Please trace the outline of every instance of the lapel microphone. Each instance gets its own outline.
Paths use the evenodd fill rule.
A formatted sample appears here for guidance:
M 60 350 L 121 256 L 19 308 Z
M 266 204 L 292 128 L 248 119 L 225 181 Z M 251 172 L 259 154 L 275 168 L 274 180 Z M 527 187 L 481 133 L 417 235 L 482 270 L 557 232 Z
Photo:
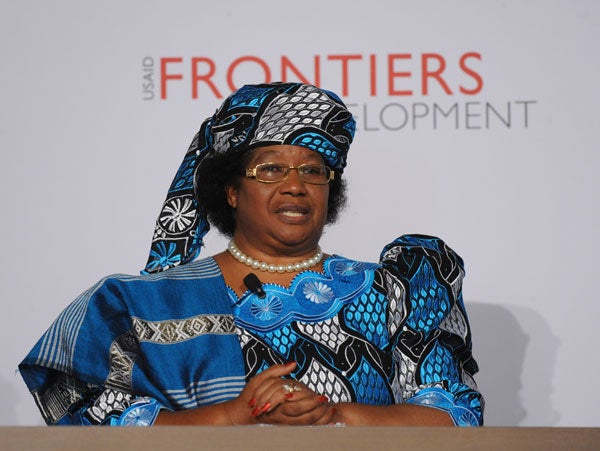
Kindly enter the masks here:
M 253 273 L 249 273 L 248 275 L 244 277 L 243 282 L 246 287 L 252 292 L 256 294 L 261 298 L 265 298 L 266 294 L 262 287 L 262 283 L 257 276 Z

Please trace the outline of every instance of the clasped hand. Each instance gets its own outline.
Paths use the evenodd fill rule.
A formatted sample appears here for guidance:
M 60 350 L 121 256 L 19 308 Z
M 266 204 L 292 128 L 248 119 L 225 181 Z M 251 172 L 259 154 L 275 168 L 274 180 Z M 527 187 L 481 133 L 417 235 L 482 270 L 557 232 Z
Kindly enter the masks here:
M 283 365 L 274 365 L 252 378 L 240 394 L 236 401 L 232 403 L 229 415 L 233 423 L 240 424 L 312 425 L 325 425 L 335 423 L 336 408 L 330 405 L 327 397 L 316 393 L 302 383 L 292 379 L 286 378 L 296 367 L 296 362 Z

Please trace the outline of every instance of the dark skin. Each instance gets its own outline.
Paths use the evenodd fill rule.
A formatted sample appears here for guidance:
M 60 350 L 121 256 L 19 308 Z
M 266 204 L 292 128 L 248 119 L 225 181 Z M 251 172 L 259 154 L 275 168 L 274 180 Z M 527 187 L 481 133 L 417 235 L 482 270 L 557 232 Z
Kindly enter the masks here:
M 340 403 L 332 405 L 324 394 L 317 393 L 298 381 L 294 381 L 301 391 L 288 392 L 282 387 L 291 380 L 282 378 L 292 373 L 296 366 L 293 361 L 286 365 L 275 365 L 253 377 L 236 399 L 214 405 L 176 412 L 161 411 L 155 425 L 193 424 L 216 425 L 242 425 L 261 424 L 288 425 L 325 425 L 335 423 L 350 425 L 405 425 L 452 426 L 453 422 L 448 414 L 438 409 L 407 404 L 384 406 L 372 406 L 355 403 Z M 236 228 L 234 238 L 239 250 L 255 259 L 276 264 L 294 263 L 314 256 L 326 221 L 328 186 L 306 184 L 296 171 L 292 170 L 286 180 L 271 184 L 264 184 L 248 178 L 241 178 L 237 184 L 226 188 L 228 202 L 235 211 Z M 322 163 L 321 156 L 306 148 L 285 145 L 255 148 L 248 164 L 249 169 L 260 163 L 273 162 L 296 166 L 306 163 Z M 246 266 L 226 251 L 214 256 L 228 286 L 241 296 L 247 289 L 242 280 L 250 272 Z M 297 273 L 260 273 L 262 283 L 273 283 L 288 287 Z M 311 269 L 323 270 L 321 265 Z

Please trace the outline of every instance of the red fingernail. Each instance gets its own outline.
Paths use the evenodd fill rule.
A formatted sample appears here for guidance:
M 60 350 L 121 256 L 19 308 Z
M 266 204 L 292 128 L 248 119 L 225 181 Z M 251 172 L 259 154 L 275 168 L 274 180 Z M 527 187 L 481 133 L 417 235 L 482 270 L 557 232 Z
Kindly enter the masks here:
M 260 412 L 257 406 L 252 412 L 252 415 L 256 417 Z
M 331 413 L 334 414 L 338 411 L 337 410 L 334 406 L 331 410 Z
M 256 403 L 256 399 L 254 397 L 249 401 L 248 406 L 250 407 L 254 407 Z
M 323 403 L 327 403 L 329 400 L 327 396 L 323 395 L 321 395 L 320 397 L 319 395 L 318 401 L 322 402 Z
M 267 402 L 262 408 L 260 412 L 263 413 L 267 411 L 271 406 L 271 404 Z
M 286 393 L 284 396 L 285 399 L 289 399 L 293 397 L 294 396 L 293 393 Z
M 291 362 L 287 362 L 285 365 L 285 366 L 289 366 L 296 365 L 296 362 L 294 361 L 289 361 Z

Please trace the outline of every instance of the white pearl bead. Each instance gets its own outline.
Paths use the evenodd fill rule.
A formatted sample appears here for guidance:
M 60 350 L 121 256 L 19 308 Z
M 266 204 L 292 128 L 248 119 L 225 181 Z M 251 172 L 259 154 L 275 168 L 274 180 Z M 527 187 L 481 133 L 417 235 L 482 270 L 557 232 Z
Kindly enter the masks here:
M 238 249 L 233 239 L 229 241 L 227 248 L 233 257 L 242 263 L 254 269 L 258 269 L 262 271 L 267 271 L 271 273 L 279 272 L 278 273 L 301 271 L 309 268 L 317 264 L 323 257 L 323 253 L 320 247 L 317 245 L 317 251 L 313 257 L 303 260 L 305 261 L 284 265 L 276 265 L 258 261 L 246 255 Z

